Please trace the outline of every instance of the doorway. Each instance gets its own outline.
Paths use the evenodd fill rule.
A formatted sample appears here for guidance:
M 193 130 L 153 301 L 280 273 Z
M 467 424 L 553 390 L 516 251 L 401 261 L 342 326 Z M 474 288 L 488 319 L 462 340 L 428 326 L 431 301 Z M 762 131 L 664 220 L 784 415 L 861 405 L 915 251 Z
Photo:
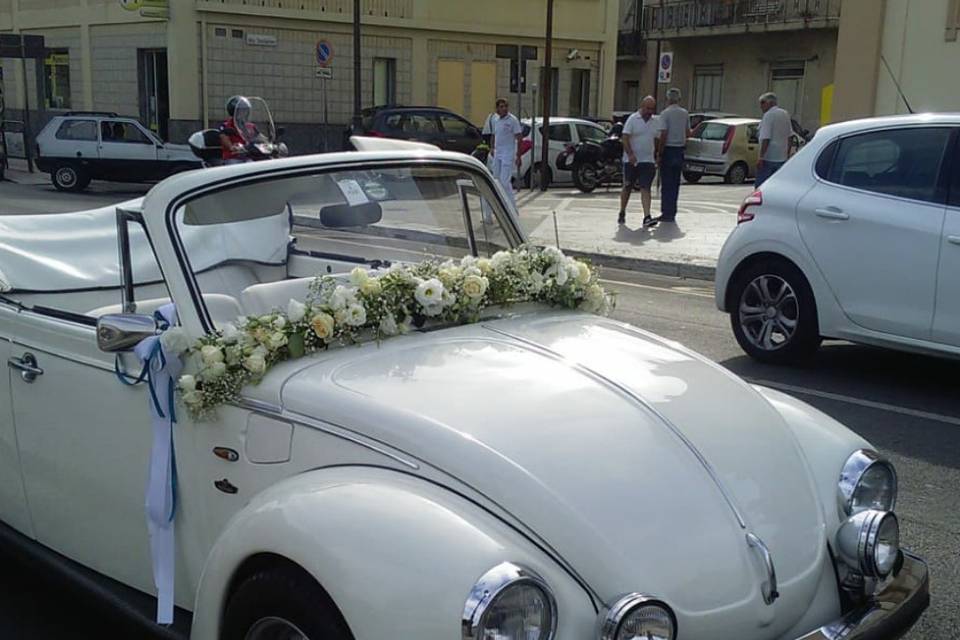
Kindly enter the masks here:
M 140 120 L 163 140 L 168 140 L 169 98 L 168 73 L 167 66 L 167 53 L 165 49 L 139 49 L 138 55 L 139 100 Z
M 802 118 L 803 96 L 803 84 L 805 72 L 805 64 L 802 60 L 797 62 L 789 62 L 775 63 L 771 69 L 771 90 L 778 96 L 778 105 L 788 111 L 792 118 L 799 122 Z

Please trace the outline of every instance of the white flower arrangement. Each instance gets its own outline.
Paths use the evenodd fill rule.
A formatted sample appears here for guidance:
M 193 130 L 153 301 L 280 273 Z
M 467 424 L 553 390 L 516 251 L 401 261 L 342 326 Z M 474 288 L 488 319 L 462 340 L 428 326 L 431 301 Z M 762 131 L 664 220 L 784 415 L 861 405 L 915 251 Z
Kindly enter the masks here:
M 346 285 L 329 276 L 318 277 L 312 284 L 306 301 L 290 300 L 285 311 L 278 310 L 260 317 L 240 317 L 235 324 L 226 324 L 218 333 L 201 338 L 189 351 L 194 373 L 183 375 L 178 382 L 181 398 L 194 417 L 202 418 L 224 403 L 237 400 L 244 385 L 257 383 L 273 365 L 339 344 L 353 344 L 365 339 L 382 340 L 423 326 L 427 321 L 461 325 L 477 321 L 483 308 L 531 301 L 606 315 L 613 307 L 613 296 L 600 287 L 596 270 L 585 262 L 565 256 L 559 249 L 524 246 L 510 251 L 500 251 L 488 259 L 469 256 L 457 261 L 430 261 L 409 265 L 394 264 L 386 272 L 372 273 L 358 266 L 351 273 Z

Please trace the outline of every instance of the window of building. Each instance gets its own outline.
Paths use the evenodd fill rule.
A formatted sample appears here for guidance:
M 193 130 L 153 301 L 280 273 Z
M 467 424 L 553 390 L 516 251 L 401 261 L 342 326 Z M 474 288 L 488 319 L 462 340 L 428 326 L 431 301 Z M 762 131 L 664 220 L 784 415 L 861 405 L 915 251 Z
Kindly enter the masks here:
M 946 23 L 946 41 L 957 41 L 958 32 L 960 32 L 960 0 L 948 0 Z
M 778 105 L 788 111 L 794 119 L 802 118 L 804 76 L 805 72 L 805 64 L 802 60 L 794 62 L 780 62 L 772 64 L 769 87 L 778 97 Z
M 626 110 L 635 110 L 639 104 L 640 100 L 640 89 L 638 81 L 628 81 L 624 83 L 624 98 L 625 102 L 623 104 L 626 108 Z
M 70 93 L 69 51 L 65 49 L 49 49 L 44 60 L 46 107 L 50 109 L 67 109 L 71 108 Z
M 872 132 L 846 138 L 841 141 L 829 173 L 830 182 L 862 190 L 921 201 L 942 203 L 944 199 L 943 189 L 939 188 L 941 170 L 951 131 L 947 128 L 907 128 Z
M 238 39 L 243 39 L 244 37 L 244 33 L 242 29 L 232 29 L 231 32 L 232 37 Z
M 697 65 L 694 69 L 694 76 L 693 99 L 692 105 L 694 110 L 721 110 L 723 71 L 722 65 Z
M 585 69 L 574 69 L 571 73 L 571 89 L 569 105 L 570 109 L 570 115 L 575 116 L 583 116 L 590 115 L 590 71 Z
M 61 125 L 57 131 L 55 137 L 61 140 L 90 141 L 98 141 L 96 120 L 65 120 Z
M 224 27 L 215 27 L 214 32 L 215 37 L 219 37 L 224 38 L 227 36 L 227 29 Z
M 373 97 L 373 102 L 375 106 L 384 105 L 391 105 L 396 104 L 396 60 L 391 58 L 375 58 L 373 68 L 374 72 Z

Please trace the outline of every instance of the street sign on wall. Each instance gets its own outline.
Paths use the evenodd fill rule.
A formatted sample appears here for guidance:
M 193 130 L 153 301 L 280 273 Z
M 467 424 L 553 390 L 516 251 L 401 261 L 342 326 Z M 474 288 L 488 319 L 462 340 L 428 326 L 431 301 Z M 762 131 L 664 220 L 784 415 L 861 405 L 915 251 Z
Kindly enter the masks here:
M 333 69 L 328 67 L 319 67 L 316 71 L 315 77 L 326 80 L 333 78 Z
M 670 83 L 672 80 L 673 52 L 665 52 L 660 55 L 658 66 L 658 83 Z
M 330 65 L 332 61 L 334 53 L 332 45 L 327 40 L 320 40 L 316 46 L 316 62 L 321 67 L 326 67 Z

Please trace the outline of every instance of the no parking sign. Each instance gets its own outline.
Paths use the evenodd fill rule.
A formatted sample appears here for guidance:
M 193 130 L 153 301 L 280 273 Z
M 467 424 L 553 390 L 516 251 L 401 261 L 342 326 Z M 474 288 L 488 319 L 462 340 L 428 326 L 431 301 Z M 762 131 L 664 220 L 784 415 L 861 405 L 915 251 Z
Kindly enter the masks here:
M 333 58 L 333 47 L 327 40 L 320 40 L 316 46 L 316 60 L 318 65 L 323 68 L 329 66 Z
M 670 83 L 672 78 L 673 52 L 665 52 L 660 55 L 658 67 L 658 83 Z

